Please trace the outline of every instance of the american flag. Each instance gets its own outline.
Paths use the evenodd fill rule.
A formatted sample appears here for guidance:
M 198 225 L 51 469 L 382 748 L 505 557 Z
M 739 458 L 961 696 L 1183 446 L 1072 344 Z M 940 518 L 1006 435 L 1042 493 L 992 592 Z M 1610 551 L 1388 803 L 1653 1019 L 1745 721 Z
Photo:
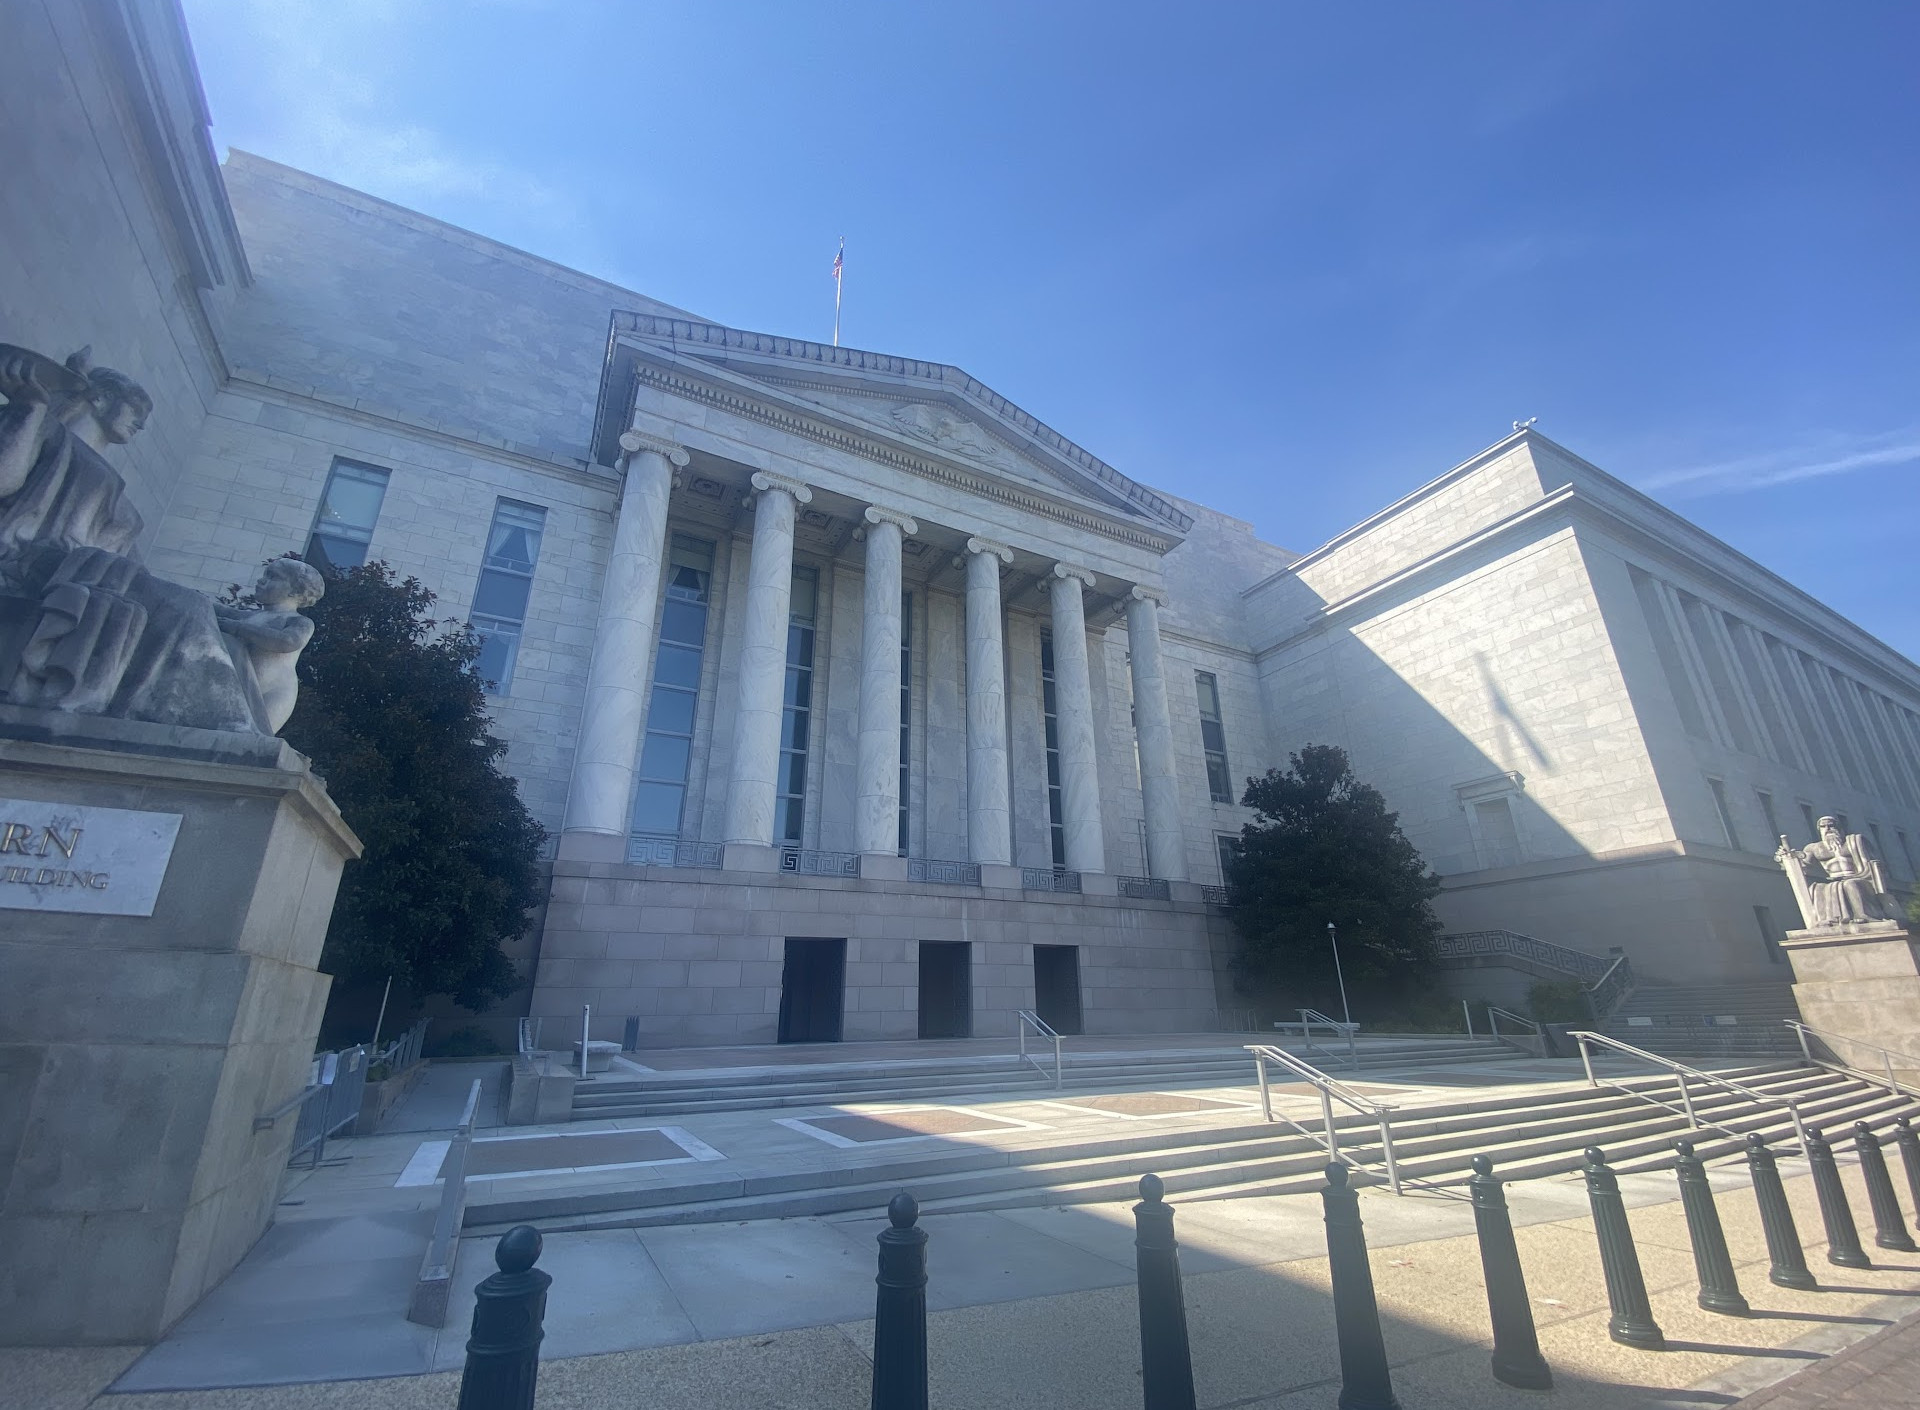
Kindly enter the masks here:
M 832 266 L 832 273 L 837 283 L 842 278 L 844 258 L 844 238 L 842 238 Z

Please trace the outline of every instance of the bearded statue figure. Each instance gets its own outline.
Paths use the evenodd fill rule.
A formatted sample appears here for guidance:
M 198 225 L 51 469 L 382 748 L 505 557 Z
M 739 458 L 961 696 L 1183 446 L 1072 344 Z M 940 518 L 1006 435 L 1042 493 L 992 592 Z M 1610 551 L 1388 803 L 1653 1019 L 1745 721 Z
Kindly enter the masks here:
M 1859 834 L 1844 834 L 1835 816 L 1818 818 L 1819 839 L 1803 849 L 1794 849 L 1783 835 L 1776 857 L 1786 871 L 1808 929 L 1831 929 L 1853 923 L 1893 921 L 1899 919 L 1897 903 L 1889 896 L 1884 871 L 1867 838 Z M 1807 874 L 1809 866 L 1816 870 L 1812 878 Z
M 0 348 L 0 575 L 0 702 L 39 709 L 238 732 L 275 734 L 291 709 L 294 663 L 313 626 L 293 609 L 318 599 L 323 584 L 304 563 L 275 570 L 260 580 L 271 594 L 260 612 L 219 614 L 207 595 L 153 574 L 140 563 L 135 545 L 143 522 L 127 498 L 123 479 L 102 454 L 108 446 L 130 442 L 152 412 L 152 399 L 131 377 L 93 364 L 85 348 L 62 363 L 17 346 Z

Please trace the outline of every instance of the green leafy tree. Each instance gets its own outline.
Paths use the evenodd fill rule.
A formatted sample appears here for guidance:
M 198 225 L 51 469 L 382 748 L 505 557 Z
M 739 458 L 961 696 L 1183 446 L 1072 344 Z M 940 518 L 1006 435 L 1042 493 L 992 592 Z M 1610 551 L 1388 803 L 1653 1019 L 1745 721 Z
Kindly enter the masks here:
M 1400 830 L 1381 793 L 1354 777 L 1344 749 L 1310 744 L 1290 757 L 1290 767 L 1249 781 L 1242 803 L 1259 814 L 1245 829 L 1228 873 L 1232 918 L 1242 943 L 1234 961 L 1242 989 L 1268 997 L 1326 1007 L 1337 1002 L 1337 987 L 1327 925 L 1336 924 L 1342 969 L 1350 992 L 1403 995 L 1432 963 L 1433 942 L 1440 928 L 1430 904 L 1441 885 Z
M 394 978 L 396 990 L 419 998 L 441 993 L 478 1010 L 513 991 L 518 976 L 501 947 L 521 934 L 541 897 L 537 859 L 546 834 L 522 803 L 515 781 L 499 769 L 507 746 L 492 734 L 481 680 L 473 668 L 481 645 L 470 627 L 433 618 L 434 595 L 413 578 L 399 579 L 384 562 L 329 575 L 325 598 L 308 610 L 316 630 L 298 665 L 302 691 L 282 736 L 310 758 L 366 851 L 344 873 L 320 965 L 345 986 Z

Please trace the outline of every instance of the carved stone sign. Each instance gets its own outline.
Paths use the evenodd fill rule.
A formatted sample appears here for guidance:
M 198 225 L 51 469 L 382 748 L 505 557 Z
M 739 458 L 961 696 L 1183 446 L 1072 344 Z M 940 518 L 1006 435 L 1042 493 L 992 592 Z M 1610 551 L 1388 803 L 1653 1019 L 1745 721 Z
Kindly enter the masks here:
M 0 798 L 0 908 L 110 915 L 151 916 L 181 824 L 181 815 Z

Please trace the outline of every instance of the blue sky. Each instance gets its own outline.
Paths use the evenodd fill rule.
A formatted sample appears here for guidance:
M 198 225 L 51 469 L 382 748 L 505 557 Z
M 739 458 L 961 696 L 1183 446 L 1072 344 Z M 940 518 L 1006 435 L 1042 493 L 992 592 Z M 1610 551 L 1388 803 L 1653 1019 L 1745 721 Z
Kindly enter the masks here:
M 1920 6 L 1894 3 L 1279 4 L 651 2 L 608 0 L 185 0 L 219 142 L 317 172 L 741 327 L 825 339 L 831 331 L 833 246 L 847 237 L 845 343 L 958 364 L 1129 474 L 1247 519 L 1269 540 L 1304 551 L 1496 440 L 1521 418 L 1701 524 L 1915 658 L 1920 644 Z

